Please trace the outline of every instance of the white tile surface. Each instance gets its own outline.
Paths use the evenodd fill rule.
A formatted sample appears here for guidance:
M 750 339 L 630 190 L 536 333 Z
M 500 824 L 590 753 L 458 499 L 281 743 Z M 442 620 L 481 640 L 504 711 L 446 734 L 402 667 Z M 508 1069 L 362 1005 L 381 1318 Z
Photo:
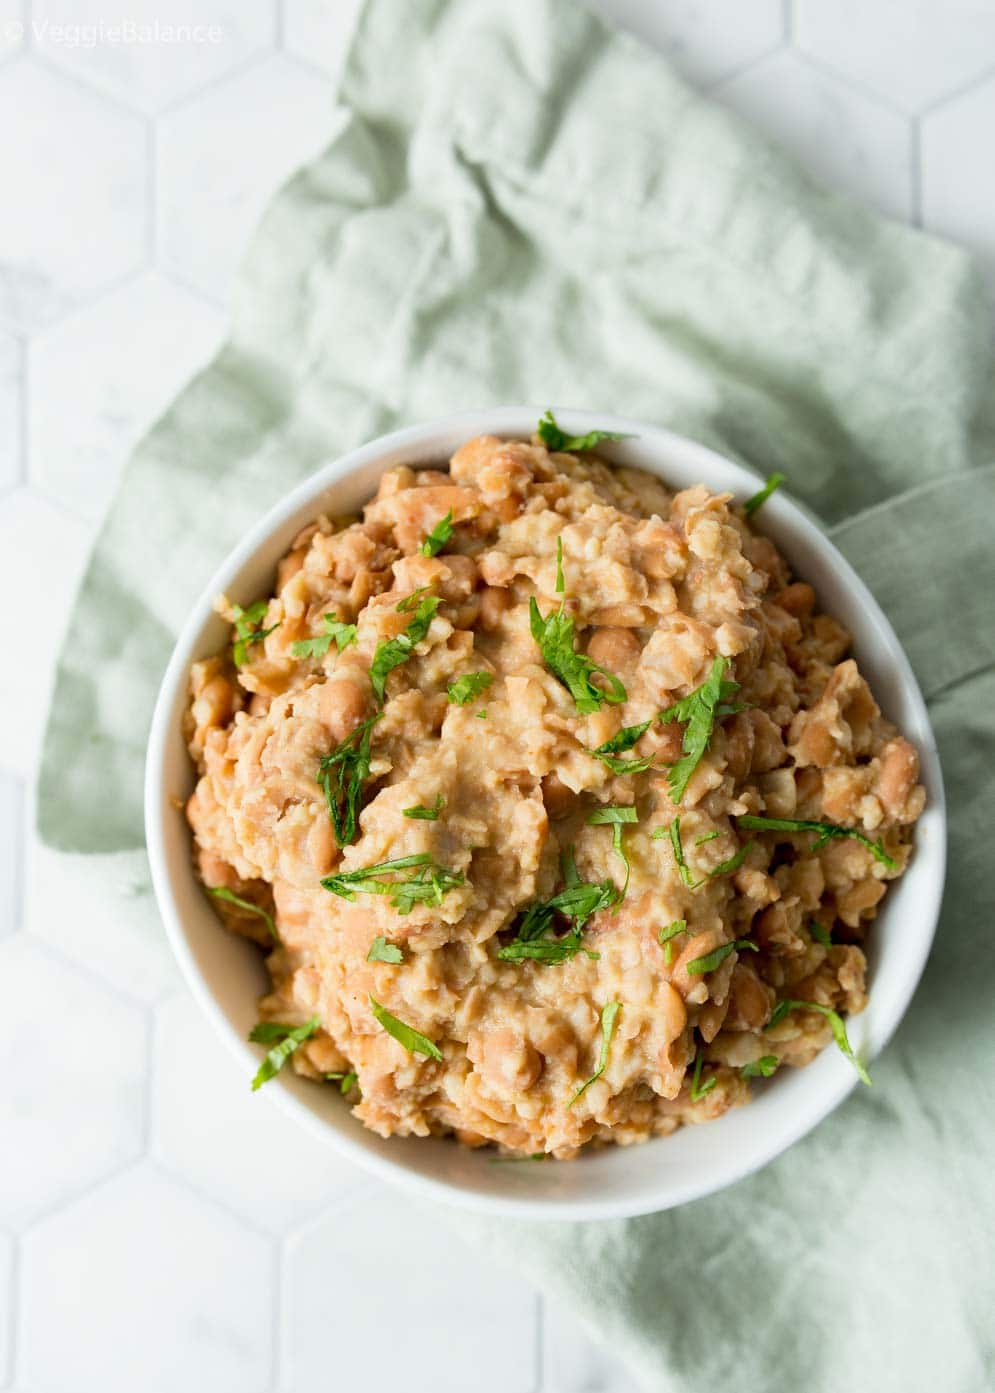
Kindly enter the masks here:
M 195 371 L 204 365 L 222 341 L 224 314 L 157 272 L 145 272 L 33 338 L 30 351 L 28 407 L 29 479 L 37 488 L 90 522 L 100 519 L 111 497 L 124 461 L 150 421 L 156 418 Z M 78 368 L 85 358 L 88 366 L 84 375 Z
M 814 175 L 857 196 L 891 216 L 908 219 L 911 209 L 910 138 L 908 123 L 882 103 L 864 96 L 829 74 L 814 68 L 792 52 L 780 52 L 716 88 L 718 98 L 802 161 Z
M 980 255 L 995 282 L 995 161 L 992 156 L 995 139 L 995 75 L 968 92 L 953 99 L 925 117 L 922 123 L 922 202 L 924 223 L 929 229 L 965 243 Z
M 618 1364 L 611 1354 L 594 1343 L 584 1327 L 564 1307 L 546 1299 L 544 1306 L 542 1353 L 542 1393 L 641 1393 L 640 1387 Z
M 63 1211 L 39 1223 L 23 1240 L 22 1301 L 18 1378 L 37 1393 L 97 1393 L 175 1393 L 182 1389 L 219 1393 L 261 1393 L 271 1385 L 271 1314 L 274 1307 L 275 1257 L 269 1242 L 212 1205 L 146 1166 L 116 1177 Z
M 913 113 L 983 75 L 991 68 L 995 46 L 995 5 L 985 0 L 853 0 L 795 0 L 794 40 L 798 48 L 831 65 L 842 74 Z
M 536 1381 L 534 1354 L 537 1296 L 509 1272 L 482 1263 L 458 1236 L 453 1221 L 416 1205 L 407 1197 L 379 1186 L 345 1210 L 336 1209 L 288 1243 L 286 1252 L 285 1347 L 292 1389 L 319 1389 L 328 1378 L 330 1318 L 358 1352 L 375 1352 L 375 1388 L 417 1388 L 445 1393 L 533 1393 Z M 403 1292 L 403 1319 L 392 1319 L 391 1312 Z
M 0 765 L 28 776 L 34 768 L 44 725 L 46 705 L 58 649 L 89 542 L 87 525 L 27 490 L 19 488 L 0 501 L 0 594 L 28 593 L 32 598 L 32 605 L 8 605 L 5 615 L 5 629 L 11 652 L 30 656 L 30 661 L 0 663 Z
M 361 6 L 361 0 L 334 0 L 333 4 L 324 0 L 284 0 L 284 45 L 287 51 L 303 61 L 319 65 L 333 81 L 337 81 Z
M 101 0 L 34 0 L 30 30 L 37 49 L 45 58 L 128 105 L 144 111 L 155 111 L 199 90 L 273 44 L 275 0 L 173 0 L 166 6 L 159 0 L 131 0 L 118 10 Z
M 151 890 L 146 879 L 132 863 L 135 858 L 126 856 L 110 858 L 76 857 L 68 861 L 30 837 L 23 876 L 23 922 L 26 931 L 52 947 L 65 959 L 74 962 L 106 981 L 110 987 L 140 1003 L 151 1004 L 180 989 L 181 977 L 151 902 Z M 65 883 L 68 875 L 72 884 L 71 912 L 67 912 Z M 108 902 L 108 884 L 119 893 L 114 902 Z
M 7 649 L 31 660 L 0 664 L 0 1049 L 15 1062 L 0 1097 L 0 1387 L 11 1369 L 14 1393 L 149 1393 L 404 1388 L 405 1393 L 637 1393 L 630 1376 L 563 1311 L 471 1252 L 449 1225 L 359 1175 L 295 1129 L 262 1094 L 255 1095 L 188 999 L 145 899 L 107 901 L 101 869 L 85 861 L 70 868 L 29 838 L 19 842 L 56 650 L 97 517 L 128 448 L 211 346 L 244 244 L 275 186 L 322 144 L 335 122 L 333 89 L 359 0 L 136 0 L 123 8 L 131 20 L 223 25 L 223 44 L 146 45 L 42 39 L 35 57 L 16 56 L 20 0 L 0 5 L 0 123 L 0 182 L 0 589 L 33 598 L 5 611 Z M 921 115 L 922 209 L 927 226 L 970 242 L 988 260 L 995 288 L 995 78 L 995 6 L 983 0 L 598 0 L 602 11 L 662 47 L 691 80 L 713 88 L 828 180 L 901 217 L 910 212 L 916 169 L 913 111 Z M 35 0 L 35 22 L 113 23 L 103 0 Z M 114 861 L 124 890 L 141 882 L 135 857 Z M 384 1273 L 406 1294 L 384 1315 Z
M 285 58 L 274 57 L 204 94 L 158 121 L 159 234 L 162 266 L 212 298 L 226 299 L 246 240 L 273 192 L 300 164 L 320 150 L 331 134 L 334 109 L 329 83 Z
M 0 1224 L 18 1227 L 138 1157 L 143 1147 L 146 1022 L 143 1012 L 117 998 L 21 935 L 0 945 L 0 1057 L 11 1063 L 0 1096 L 0 1135 L 3 1139 L 3 1182 L 0 1186 Z
M 11 935 L 19 925 L 21 911 L 25 826 L 25 798 L 23 781 L 7 771 L 0 770 L 0 939 Z
M 12 1339 L 15 1308 L 15 1286 L 16 1278 L 13 1240 L 7 1235 L 0 1232 L 0 1386 L 5 1387 L 10 1378 L 13 1349 Z
M 8 134 L 0 143 L 0 185 L 5 191 L 3 216 L 0 220 L 0 319 L 31 330 L 136 269 L 144 253 L 147 218 L 145 167 L 145 130 L 137 118 L 63 77 L 23 58 L 0 67 L 0 129 Z
M 330 1205 L 341 1203 L 367 1182 L 365 1174 L 339 1158 L 331 1148 L 305 1134 L 260 1091 L 251 1091 L 251 1074 L 241 1069 L 186 991 L 160 1006 L 157 1015 L 153 1092 L 152 1152 L 169 1170 L 192 1178 L 201 1190 L 244 1214 L 257 1225 L 279 1234 L 299 1225 Z
M 22 465 L 22 431 L 21 420 L 23 357 L 21 345 L 14 336 L 0 332 L 0 497 L 20 480 Z
M 709 84 L 724 77 L 777 46 L 784 37 L 784 6 L 781 0 L 698 0 L 657 0 L 656 4 L 642 0 L 595 0 L 594 7 L 607 19 L 627 29 L 667 53 L 679 71 L 696 83 Z

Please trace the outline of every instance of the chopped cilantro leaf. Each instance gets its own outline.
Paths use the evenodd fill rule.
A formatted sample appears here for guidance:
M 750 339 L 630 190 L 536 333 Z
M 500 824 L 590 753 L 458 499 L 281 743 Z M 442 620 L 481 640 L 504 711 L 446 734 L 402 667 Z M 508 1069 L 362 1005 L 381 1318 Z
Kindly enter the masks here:
M 743 506 L 744 512 L 748 518 L 758 509 L 785 480 L 786 475 L 776 472 L 767 477 L 764 487 L 748 499 Z
M 702 1084 L 701 1075 L 704 1059 L 703 1053 L 699 1050 L 696 1056 L 689 1092 L 690 1101 L 695 1104 L 708 1094 L 717 1085 L 717 1076 L 712 1074 Z
M 434 557 L 449 541 L 453 532 L 453 515 L 451 509 L 427 535 L 420 545 L 421 554 L 427 557 Z
M 355 1071 L 348 1071 L 346 1072 L 335 1072 L 325 1073 L 324 1078 L 328 1081 L 338 1082 L 342 1096 L 346 1096 L 357 1083 L 359 1077 Z
M 708 954 L 690 961 L 686 966 L 686 970 L 689 975 L 702 975 L 715 971 L 732 952 L 747 949 L 755 952 L 759 951 L 756 945 L 749 940 L 739 939 L 732 942 L 723 944 Z
M 234 905 L 263 919 L 271 936 L 276 942 L 280 941 L 273 917 L 270 913 L 250 900 L 240 897 L 226 887 L 205 887 L 208 894 L 218 899 Z
M 780 1062 L 777 1055 L 764 1055 L 756 1060 L 748 1062 L 740 1069 L 740 1074 L 743 1079 L 754 1077 L 769 1078 L 774 1074 Z
M 671 797 L 675 804 L 681 802 L 691 777 L 707 749 L 717 719 L 741 709 L 729 703 L 729 698 L 739 689 L 739 683 L 724 678 L 730 662 L 728 658 L 720 656 L 714 660 L 708 677 L 697 689 L 662 712 L 657 719 L 664 723 L 678 721 L 685 724 L 682 741 L 683 757 L 670 767 L 668 778 Z
M 623 899 L 627 892 L 631 871 L 631 866 L 623 845 L 622 835 L 624 825 L 638 823 L 638 814 L 633 806 L 606 806 L 598 809 L 591 813 L 587 820 L 589 825 L 609 825 L 613 827 L 612 845 L 615 852 L 621 860 L 625 869 L 625 878 L 623 887 L 619 897 Z
M 562 534 L 557 539 L 556 562 L 556 572 L 555 589 L 556 593 L 561 594 L 565 591 L 565 582 L 563 568 L 563 551 Z
M 233 660 L 236 667 L 242 667 L 248 660 L 248 651 L 251 646 L 264 640 L 268 635 L 280 627 L 279 623 L 265 628 L 260 627 L 261 621 L 265 617 L 268 607 L 268 601 L 257 601 L 246 609 L 236 604 L 231 606 L 236 637 L 232 648 Z
M 360 724 L 329 754 L 320 758 L 317 780 L 323 791 L 332 821 L 337 842 L 340 847 L 350 844 L 355 838 L 362 792 L 370 773 L 371 757 L 372 728 L 383 714 L 379 712 Z
M 653 840 L 669 836 L 675 860 L 681 880 L 688 889 L 695 889 L 704 884 L 704 878 L 694 880 L 684 854 L 680 833 L 680 818 L 678 815 L 668 826 L 655 828 L 651 835 Z
M 355 641 L 357 636 L 357 625 L 339 622 L 335 614 L 325 614 L 323 618 L 326 634 L 295 642 L 291 646 L 292 655 L 299 658 L 316 657 L 325 657 L 332 643 L 335 642 L 337 649 L 341 651 Z
M 436 821 L 446 802 L 440 793 L 431 807 L 427 807 L 423 805 L 416 805 L 402 810 L 404 817 L 416 820 Z
M 574 620 L 567 615 L 562 600 L 559 609 L 543 617 L 534 596 L 530 598 L 530 625 L 532 634 L 549 669 L 573 697 L 578 711 L 582 714 L 591 714 L 599 710 L 604 703 L 617 704 L 627 700 L 626 688 L 618 678 L 575 649 Z M 603 688 L 596 685 L 593 679 L 596 674 L 604 678 L 607 685 Z
M 404 631 L 392 639 L 380 642 L 376 648 L 370 670 L 370 681 L 377 701 L 382 705 L 385 698 L 385 684 L 389 673 L 409 660 L 416 645 L 426 637 L 433 618 L 441 602 L 437 597 L 429 596 L 417 602 L 413 617 Z M 414 598 L 413 594 L 398 605 L 399 611 Z
M 766 831 L 782 831 L 792 833 L 808 831 L 818 833 L 817 839 L 809 849 L 815 853 L 828 841 L 834 839 L 853 839 L 860 843 L 882 864 L 890 870 L 896 870 L 896 862 L 886 853 L 882 842 L 873 842 L 860 831 L 829 822 L 773 818 L 748 814 L 737 817 L 738 825 L 751 830 Z
M 618 1015 L 622 1004 L 616 1001 L 609 1001 L 604 1007 L 601 1013 L 601 1032 L 602 1040 L 598 1065 L 595 1071 L 575 1092 L 566 1105 L 570 1108 L 594 1082 L 603 1075 L 608 1063 L 611 1044 Z
M 400 947 L 387 941 L 383 935 L 376 935 L 367 954 L 367 962 L 380 962 L 396 965 L 403 963 L 403 953 Z
M 652 721 L 647 721 L 641 724 L 622 728 L 612 737 L 594 749 L 585 751 L 603 763 L 613 773 L 620 775 L 642 773 L 652 765 L 653 756 L 627 759 L 619 757 L 625 752 L 632 749 L 649 727 Z
M 581 452 L 594 449 L 600 442 L 632 438 L 631 433 L 594 430 L 583 436 L 570 436 L 564 433 L 555 420 L 551 410 L 547 410 L 539 422 L 536 432 L 543 444 L 552 452 Z
M 465 882 L 463 872 L 454 872 L 434 862 L 428 852 L 386 861 L 370 867 L 324 877 L 320 882 L 323 888 L 348 900 L 354 900 L 357 892 L 387 896 L 401 915 L 407 915 L 415 905 L 424 903 L 441 904 L 444 894 Z M 412 875 L 401 878 L 400 872 L 413 871 Z
M 285 1063 L 300 1045 L 316 1033 L 321 1024 L 319 1016 L 313 1016 L 303 1025 L 296 1027 L 285 1024 L 270 1022 L 257 1024 L 249 1034 L 249 1040 L 256 1043 L 276 1042 L 265 1056 L 252 1082 L 252 1090 L 255 1091 L 279 1072 Z
M 740 847 L 734 855 L 716 866 L 708 872 L 709 878 L 716 878 L 722 875 L 732 873 L 741 868 L 746 856 L 755 844 L 751 840 Z
M 809 924 L 809 929 L 812 938 L 826 948 L 832 947 L 832 941 L 830 933 L 818 922 L 813 920 Z
M 659 931 L 658 939 L 664 950 L 664 959 L 666 964 L 671 965 L 673 958 L 673 939 L 680 934 L 687 931 L 687 923 L 685 919 L 680 919 L 673 922 Z
M 425 1036 L 393 1015 L 370 995 L 368 1001 L 372 1014 L 381 1026 L 410 1053 L 419 1053 L 442 1062 L 443 1056 L 437 1045 Z
M 785 999 L 777 1003 L 766 1029 L 774 1029 L 792 1010 L 803 1010 L 812 1011 L 822 1014 L 828 1021 L 835 1041 L 841 1052 L 852 1064 L 864 1085 L 871 1086 L 871 1079 L 866 1068 L 856 1055 L 849 1042 L 843 1018 L 835 1010 L 817 1003 Z
M 492 685 L 494 679 L 492 674 L 484 671 L 480 671 L 462 675 L 453 682 L 448 684 L 447 691 L 448 698 L 451 703 L 459 705 L 466 705 Z

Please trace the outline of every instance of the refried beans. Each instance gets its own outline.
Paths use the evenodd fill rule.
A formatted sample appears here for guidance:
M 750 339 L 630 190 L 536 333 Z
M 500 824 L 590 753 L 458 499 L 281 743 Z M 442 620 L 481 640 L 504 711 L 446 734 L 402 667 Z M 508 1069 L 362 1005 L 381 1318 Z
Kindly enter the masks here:
M 589 1142 L 629 1144 L 720 1115 L 779 1067 L 805 1065 L 833 1039 L 849 1052 L 842 1017 L 866 1005 L 864 939 L 888 886 L 910 859 L 912 826 L 924 806 L 916 751 L 883 715 L 849 651 L 849 635 L 758 529 L 763 517 L 702 484 L 673 493 L 655 476 L 542 444 L 543 431 L 531 442 L 479 436 L 459 448 L 446 469 L 391 468 L 359 520 L 317 517 L 278 565 L 274 595 L 243 610 L 222 597 L 217 607 L 233 625 L 232 647 L 193 666 L 186 734 L 199 777 L 187 808 L 199 874 L 227 928 L 261 944 L 272 983 L 253 1036 L 269 1048 L 257 1084 L 286 1063 L 321 1087 L 340 1089 L 356 1117 L 379 1135 L 451 1135 L 467 1145 L 568 1158 Z

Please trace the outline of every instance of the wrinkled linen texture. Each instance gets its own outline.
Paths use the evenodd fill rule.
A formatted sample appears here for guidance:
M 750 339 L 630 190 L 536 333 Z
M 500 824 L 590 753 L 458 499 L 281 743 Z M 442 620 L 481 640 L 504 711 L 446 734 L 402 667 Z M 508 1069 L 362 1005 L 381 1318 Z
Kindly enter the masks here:
M 995 459 L 988 318 L 981 286 L 963 254 L 832 195 L 675 77 L 660 57 L 604 27 L 573 0 L 429 0 L 415 5 L 369 0 L 344 76 L 339 134 L 275 197 L 245 262 L 228 343 L 136 449 L 90 562 L 61 655 L 40 780 L 38 821 L 45 841 L 67 853 L 67 874 L 141 933 L 161 933 L 146 885 L 141 809 L 142 763 L 154 694 L 180 621 L 218 562 L 265 509 L 327 458 L 393 427 L 461 408 L 527 400 L 634 414 L 695 437 L 765 472 L 782 469 L 883 603 L 909 653 L 928 699 L 943 761 L 951 813 L 949 882 L 936 945 L 914 1004 L 865 1088 L 779 1161 L 725 1192 L 671 1213 L 622 1222 L 540 1225 L 460 1219 L 455 1222 L 571 1306 L 649 1390 L 914 1390 L 978 1393 L 993 1379 L 995 1098 L 993 1092 L 992 829 L 995 825 Z

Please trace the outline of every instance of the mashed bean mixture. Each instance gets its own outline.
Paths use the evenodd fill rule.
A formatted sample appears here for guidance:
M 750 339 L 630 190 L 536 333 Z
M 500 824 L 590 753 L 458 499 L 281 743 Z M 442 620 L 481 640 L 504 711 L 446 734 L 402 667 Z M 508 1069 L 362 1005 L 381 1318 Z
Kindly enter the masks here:
M 531 443 L 482 437 L 467 441 L 444 470 L 391 469 L 360 521 L 320 518 L 302 532 L 279 566 L 274 596 L 245 613 L 222 598 L 235 647 L 193 666 L 187 739 L 200 776 L 188 806 L 199 872 L 227 926 L 262 944 L 273 985 L 259 1012 L 294 1069 L 325 1087 L 342 1088 L 356 1116 L 378 1134 L 453 1135 L 464 1143 L 568 1158 L 589 1141 L 629 1144 L 713 1117 L 749 1099 L 753 1076 L 807 1063 L 832 1040 L 830 1012 L 857 1013 L 866 1004 L 864 938 L 888 886 L 911 856 L 911 827 L 924 805 L 916 751 L 883 716 L 849 652 L 849 636 L 730 497 L 699 485 L 674 494 L 650 475 Z

